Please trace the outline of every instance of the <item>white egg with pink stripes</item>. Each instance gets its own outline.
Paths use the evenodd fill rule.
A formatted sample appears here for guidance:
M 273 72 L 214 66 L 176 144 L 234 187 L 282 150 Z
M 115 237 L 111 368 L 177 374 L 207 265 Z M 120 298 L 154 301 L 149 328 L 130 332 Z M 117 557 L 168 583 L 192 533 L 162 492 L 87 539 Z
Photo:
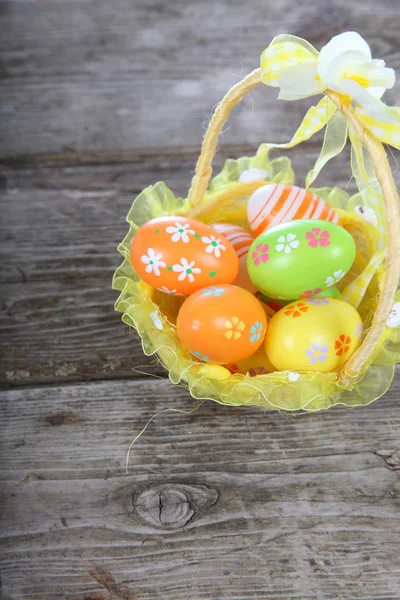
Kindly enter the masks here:
M 257 189 L 251 196 L 248 202 L 247 210 L 248 220 L 251 228 L 255 235 L 259 235 L 268 228 L 293 220 L 308 219 L 315 219 L 324 220 L 339 224 L 339 216 L 323 200 L 311 192 L 296 186 L 281 184 L 268 184 Z
M 250 247 L 254 240 L 254 236 L 239 226 L 227 223 L 215 223 L 210 226 L 224 236 L 232 245 L 239 259 L 239 272 L 237 277 L 233 284 L 245 289 L 254 294 L 257 290 L 251 281 L 247 269 L 247 257 Z

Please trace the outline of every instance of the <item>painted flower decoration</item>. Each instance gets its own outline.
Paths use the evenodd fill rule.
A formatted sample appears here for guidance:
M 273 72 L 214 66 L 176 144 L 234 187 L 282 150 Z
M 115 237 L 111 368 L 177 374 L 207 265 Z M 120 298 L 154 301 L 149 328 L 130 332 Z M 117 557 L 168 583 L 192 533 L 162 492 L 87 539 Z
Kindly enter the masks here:
M 329 304 L 329 300 L 325 297 L 313 297 L 308 299 L 307 298 L 307 303 L 312 304 L 316 306 L 328 305 Z
M 203 354 L 197 351 L 189 351 L 192 355 L 201 360 L 207 362 L 210 360 L 208 356 L 202 355 Z
M 292 251 L 292 249 L 297 249 L 300 243 L 295 234 L 290 233 L 285 236 L 280 236 L 277 241 L 276 250 L 278 252 L 284 251 L 285 254 L 290 254 Z
M 194 280 L 194 275 L 202 273 L 200 268 L 195 267 L 195 261 L 188 262 L 187 258 L 181 258 L 180 260 L 181 264 L 175 264 L 172 268 L 174 272 L 180 273 L 177 280 L 182 281 L 187 278 L 191 284 Z
M 257 168 L 251 168 L 246 170 L 241 173 L 239 178 L 239 182 L 249 184 L 267 179 L 268 175 L 267 171 L 265 169 Z
M 162 288 L 157 288 L 158 290 L 170 295 L 178 295 L 176 296 L 183 295 L 179 293 L 178 294 L 176 289 L 173 289 L 171 290 L 165 286 L 160 287 Z
M 362 217 L 364 221 L 370 224 L 375 227 L 379 226 L 378 225 L 378 219 L 376 214 L 374 210 L 370 207 L 360 205 L 355 207 L 355 212 L 361 217 Z
M 270 298 L 266 304 L 276 312 L 277 312 L 283 308 L 283 304 L 279 302 L 279 301 L 273 298 Z
M 328 276 L 326 279 L 325 283 L 327 287 L 331 287 L 340 281 L 346 274 L 346 272 L 340 269 L 333 273 L 333 276 Z
M 347 336 L 343 334 L 341 335 L 340 335 L 338 340 L 335 341 L 335 345 L 336 355 L 340 356 L 344 353 L 348 352 L 350 348 L 351 340 L 350 336 Z
M 330 243 L 330 233 L 327 231 L 323 231 L 319 228 L 313 228 L 311 232 L 306 232 L 306 239 L 310 241 L 308 241 L 308 245 L 313 248 L 317 248 L 319 244 L 322 247 L 327 247 Z
M 148 274 L 153 272 L 156 276 L 160 276 L 160 268 L 166 268 L 166 262 L 161 261 L 162 253 L 158 253 L 156 254 L 153 248 L 148 248 L 147 255 L 142 255 L 141 258 L 142 263 L 147 265 L 145 270 Z
M 225 333 L 225 339 L 232 339 L 236 340 L 240 338 L 245 328 L 244 322 L 240 320 L 237 316 L 233 316 L 230 320 L 225 321 L 225 327 L 227 331 Z
M 309 357 L 309 363 L 314 364 L 318 362 L 316 361 L 323 362 L 327 359 L 328 346 L 326 344 L 322 344 L 314 343 L 311 348 L 306 349 L 306 356 Z
M 175 226 L 171 226 L 167 227 L 166 232 L 172 234 L 171 241 L 174 242 L 182 241 L 184 243 L 189 243 L 189 234 L 195 234 L 194 230 L 190 229 L 190 224 L 183 224 L 175 221 Z
M 308 312 L 308 308 L 305 303 L 299 302 L 294 305 L 290 305 L 285 311 L 284 314 L 288 316 L 293 318 L 297 318 L 301 317 L 304 313 Z
M 304 298 L 306 299 L 318 294 L 322 292 L 323 291 L 322 288 L 318 288 L 313 291 L 314 290 L 308 290 L 301 294 L 300 298 Z
M 268 255 L 269 248 L 268 244 L 259 244 L 256 246 L 256 250 L 252 252 L 252 258 L 255 266 L 259 266 L 261 261 L 262 262 L 264 263 L 267 262 L 269 258 L 269 253 Z
M 215 286 L 210 286 L 210 287 L 203 289 L 202 294 L 205 296 L 209 296 L 220 297 L 225 291 L 225 289 L 221 287 Z
M 260 339 L 262 334 L 263 326 L 261 322 L 257 321 L 255 321 L 255 322 L 250 328 L 250 343 L 254 343 Z
M 264 366 L 257 366 L 256 369 L 252 368 L 248 371 L 248 374 L 252 377 L 264 374 L 267 374 L 268 372 Z
M 395 82 L 395 73 L 393 69 L 386 67 L 384 60 L 372 59 L 371 51 L 366 41 L 357 32 L 346 32 L 332 38 L 321 50 L 319 54 L 310 44 L 305 43 L 302 48 L 302 52 L 295 61 L 288 61 L 287 67 L 280 70 L 275 85 L 268 80 L 266 83 L 280 88 L 279 99 L 292 101 L 322 93 L 326 90 L 331 90 L 348 97 L 355 103 L 364 108 L 368 114 L 386 118 L 386 107 L 380 100 L 386 89 L 391 89 Z M 273 50 L 274 40 L 270 47 L 263 54 L 261 58 L 261 67 L 264 72 L 268 67 L 268 53 Z
M 220 258 L 221 254 L 221 250 L 224 251 L 226 250 L 226 246 L 222 244 L 220 239 L 216 238 L 214 235 L 210 235 L 210 237 L 204 236 L 201 238 L 203 243 L 208 244 L 206 248 L 206 253 L 210 254 L 214 254 L 217 258 Z

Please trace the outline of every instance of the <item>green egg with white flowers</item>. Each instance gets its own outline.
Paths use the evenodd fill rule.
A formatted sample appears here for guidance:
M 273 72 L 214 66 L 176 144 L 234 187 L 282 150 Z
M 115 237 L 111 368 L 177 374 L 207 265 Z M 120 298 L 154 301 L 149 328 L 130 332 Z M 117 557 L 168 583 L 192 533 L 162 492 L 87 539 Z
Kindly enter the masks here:
M 336 286 L 351 268 L 356 255 L 356 246 L 353 238 L 342 226 L 323 220 L 310 219 L 291 221 L 266 230 L 255 239 L 250 248 L 247 261 L 247 269 L 251 280 L 258 290 L 264 295 L 282 300 L 304 298 L 317 295 L 329 288 Z

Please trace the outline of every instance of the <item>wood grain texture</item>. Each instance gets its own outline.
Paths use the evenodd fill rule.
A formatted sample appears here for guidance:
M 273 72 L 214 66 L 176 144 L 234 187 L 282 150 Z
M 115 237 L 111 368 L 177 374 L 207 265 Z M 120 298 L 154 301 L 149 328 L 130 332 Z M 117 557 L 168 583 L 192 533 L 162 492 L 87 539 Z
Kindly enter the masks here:
M 1 43 L 3 83 L 0 113 L 0 155 L 11 156 L 26 154 L 138 149 L 198 145 L 213 107 L 240 77 L 257 67 L 260 53 L 277 33 L 289 33 L 305 37 L 318 48 L 339 32 L 354 29 L 367 38 L 376 57 L 384 57 L 393 68 L 400 68 L 398 40 L 400 14 L 395 0 L 386 0 L 379 3 L 379 12 L 374 1 L 323 0 L 294 3 L 290 0 L 271 1 L 251 0 L 244 5 L 240 0 L 198 1 L 176 0 L 130 1 L 68 0 L 26 1 L 0 3 L 2 36 Z M 284 141 L 289 138 L 310 101 L 276 104 L 276 92 L 261 86 L 235 110 L 224 137 L 225 143 L 234 144 L 246 142 L 255 145 L 267 140 Z M 398 87 L 387 95 L 395 103 Z
M 203 598 L 306 599 L 338 598 L 371 600 L 399 598 L 400 490 L 398 453 L 400 428 L 399 380 L 385 398 L 366 408 L 354 410 L 342 409 L 300 416 L 267 414 L 251 409 L 228 409 L 208 402 L 191 416 L 168 412 L 158 416 L 133 448 L 128 476 L 123 469 L 128 445 L 150 417 L 169 406 L 187 411 L 196 405 L 183 388 L 151 379 L 12 390 L 2 393 L 1 446 L 2 534 L 2 577 L 4 600 L 107 598 L 100 584 L 88 575 L 96 567 L 104 567 L 118 584 L 129 589 L 138 600 L 182 600 Z
M 151 359 L 144 359 L 140 344 L 122 323 L 112 307 L 117 295 L 111 289 L 112 273 L 121 261 L 115 248 L 126 232 L 124 217 L 129 202 L 122 194 L 117 198 L 117 190 L 85 191 L 73 189 L 44 190 L 28 188 L 19 190 L 8 189 L 3 196 L 3 231 L 1 248 L 2 262 L 2 308 L 1 315 L 2 379 L 9 383 L 36 381 L 60 381 L 72 378 L 80 380 L 133 374 L 132 367 L 151 364 Z
M 173 387 L 166 379 L 142 378 L 141 369 L 166 377 L 142 352 L 139 342 L 112 309 L 117 294 L 110 289 L 112 273 L 121 260 L 115 248 L 126 232 L 125 216 L 136 194 L 161 179 L 178 195 L 186 195 L 204 131 L 214 106 L 229 87 L 258 64 L 259 53 L 277 33 L 286 32 L 305 37 L 319 47 L 340 31 L 356 29 L 370 42 L 374 56 L 400 69 L 398 0 L 318 0 L 311 2 L 240 0 L 0 0 L 0 74 L 3 82 L 0 103 L 0 346 L 0 380 L 11 389 L 0 392 L 1 600 L 229 600 L 398 600 L 400 596 L 400 519 L 399 376 L 386 397 L 367 408 L 352 410 L 338 409 L 314 415 L 265 414 L 252 409 L 229 409 L 208 402 L 191 415 L 167 412 L 157 416 L 131 452 L 129 474 L 125 475 L 125 458 L 130 442 L 152 416 L 169 407 L 187 411 L 197 406 L 183 387 Z M 310 102 L 276 102 L 276 91 L 260 87 L 235 110 L 223 134 L 214 170 L 219 171 L 225 158 L 251 154 L 262 141 L 288 141 Z M 355 191 L 345 153 L 321 175 L 317 184 L 336 185 Z M 290 153 L 300 185 L 320 150 L 320 137 Z M 395 105 L 399 85 L 386 96 Z

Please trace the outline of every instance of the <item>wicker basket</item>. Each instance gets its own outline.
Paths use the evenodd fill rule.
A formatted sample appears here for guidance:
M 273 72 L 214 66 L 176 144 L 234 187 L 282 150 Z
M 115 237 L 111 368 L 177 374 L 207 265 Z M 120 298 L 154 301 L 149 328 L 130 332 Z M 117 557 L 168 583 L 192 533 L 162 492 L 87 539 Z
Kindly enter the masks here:
M 177 336 L 175 324 L 182 299 L 161 293 L 139 280 L 130 263 L 130 243 L 138 228 L 152 218 L 168 215 L 186 215 L 206 223 L 222 220 L 248 227 L 246 216 L 247 201 L 255 189 L 269 182 L 294 183 L 294 173 L 287 157 L 270 160 L 269 153 L 272 145 L 262 144 L 255 156 L 227 161 L 221 173 L 212 179 L 212 162 L 221 130 L 232 109 L 245 94 L 257 86 L 265 76 L 265 69 L 256 69 L 230 89 L 216 109 L 206 133 L 190 190 L 186 199 L 178 198 L 161 182 L 149 187 L 138 196 L 127 216 L 130 231 L 118 248 L 125 260 L 114 275 L 113 287 L 121 292 L 114 308 L 123 313 L 123 321 L 138 331 L 146 356 L 155 354 L 168 371 L 171 382 L 186 384 L 193 397 L 211 399 L 223 404 L 256 406 L 265 409 L 317 411 L 339 403 L 350 406 L 365 405 L 383 395 L 390 386 L 396 362 L 400 361 L 400 329 L 386 325 L 394 304 L 400 297 L 398 289 L 400 267 L 400 211 L 397 191 L 382 143 L 362 121 L 350 102 L 340 94 L 327 90 L 319 104 L 311 108 L 287 148 L 307 139 L 329 122 L 331 133 L 326 133 L 324 147 L 332 133 L 332 125 L 348 129 L 353 153 L 352 168 L 360 192 L 351 198 L 344 190 L 325 188 L 313 190 L 339 213 L 343 225 L 355 238 L 357 249 L 357 258 L 349 274 L 341 283 L 342 297 L 358 309 L 364 322 L 365 334 L 360 347 L 341 369 L 329 374 L 276 372 L 257 375 L 257 364 L 249 358 L 245 372 L 233 372 L 228 367 L 200 363 L 182 347 Z M 376 226 L 365 221 L 355 209 L 359 204 L 372 207 L 378 216 Z M 316 176 L 324 163 L 342 148 L 327 156 L 321 153 L 320 162 L 311 173 Z M 316 121 L 316 115 L 323 115 L 311 134 L 307 124 Z M 281 36 L 271 44 L 286 43 L 290 36 Z

